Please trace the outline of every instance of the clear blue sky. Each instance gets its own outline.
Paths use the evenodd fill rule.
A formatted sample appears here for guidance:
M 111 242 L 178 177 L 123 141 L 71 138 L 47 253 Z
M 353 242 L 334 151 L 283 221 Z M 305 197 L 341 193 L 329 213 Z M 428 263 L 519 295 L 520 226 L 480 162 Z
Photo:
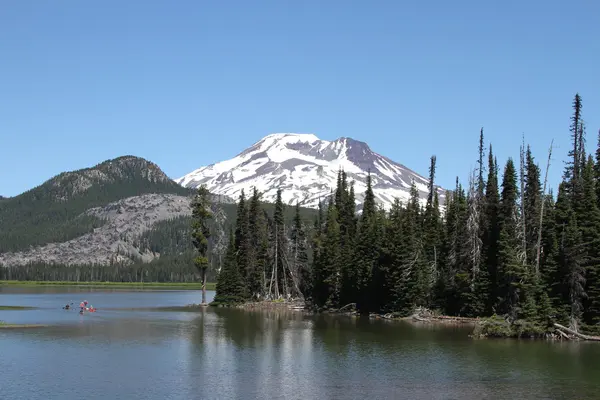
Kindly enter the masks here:
M 569 120 L 573 95 L 579 90 L 584 104 L 583 115 L 588 125 L 588 148 L 595 151 L 600 123 L 600 4 L 597 0 L 505 1 L 355 1 L 351 0 L 253 1 L 53 1 L 3 0 L 0 5 L 0 194 L 14 196 L 61 172 L 86 167 L 120 155 L 133 154 L 154 161 L 173 179 L 206 164 L 230 158 L 267 134 L 277 132 L 309 132 L 329 141 L 343 135 L 368 142 L 372 149 L 426 175 L 430 154 L 438 155 L 438 184 L 452 188 L 457 174 L 465 184 L 470 168 L 475 165 L 479 128 L 485 127 L 486 142 L 492 141 L 500 164 L 509 156 L 517 157 L 523 132 L 540 164 L 545 164 L 546 152 L 553 137 L 557 146 L 550 178 L 554 187 L 560 178 L 569 145 Z

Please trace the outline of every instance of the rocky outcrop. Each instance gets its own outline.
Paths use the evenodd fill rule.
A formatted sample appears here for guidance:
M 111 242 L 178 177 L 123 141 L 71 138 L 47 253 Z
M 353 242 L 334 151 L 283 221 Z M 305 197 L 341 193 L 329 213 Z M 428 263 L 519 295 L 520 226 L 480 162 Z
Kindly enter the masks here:
M 0 254 L 0 264 L 6 266 L 24 265 L 33 262 L 57 263 L 78 265 L 89 264 L 107 265 L 113 262 L 131 263 L 133 259 L 140 259 L 145 262 L 151 261 L 156 256 L 148 252 L 143 252 L 134 246 L 135 239 L 148 230 L 157 222 L 181 216 L 191 215 L 190 197 L 168 194 L 146 194 L 140 196 L 130 197 L 111 203 L 106 206 L 89 209 L 84 214 L 91 215 L 107 221 L 104 225 L 85 235 L 63 243 L 53 243 L 19 252 Z

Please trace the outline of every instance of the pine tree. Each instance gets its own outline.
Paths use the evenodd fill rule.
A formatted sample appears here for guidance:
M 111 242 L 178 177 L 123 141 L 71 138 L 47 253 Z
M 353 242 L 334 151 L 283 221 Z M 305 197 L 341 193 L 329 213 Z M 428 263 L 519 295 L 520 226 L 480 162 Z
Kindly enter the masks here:
M 398 270 L 398 275 L 395 281 L 394 295 L 398 300 L 399 311 L 403 313 L 410 313 L 415 307 L 420 306 L 428 307 L 431 296 L 429 269 L 425 258 L 424 251 L 420 208 L 418 191 L 413 180 L 410 192 L 410 197 L 406 209 L 403 213 L 402 224 L 402 231 L 404 234 L 401 240 L 399 269 Z
M 500 233 L 499 219 L 500 207 L 500 199 L 498 185 L 498 172 L 497 163 L 493 155 L 492 145 L 490 145 L 488 156 L 488 176 L 486 186 L 484 207 L 485 221 L 483 245 L 483 251 L 487 268 L 489 283 L 486 310 L 487 315 L 495 312 L 494 308 L 500 295 L 499 290 L 498 261 L 498 244 Z
M 571 118 L 571 124 L 570 128 L 573 148 L 570 150 L 568 155 L 571 160 L 567 164 L 564 174 L 563 179 L 568 182 L 574 183 L 579 176 L 580 167 L 579 163 L 581 159 L 581 144 L 579 140 L 581 132 L 581 117 L 582 103 L 580 95 L 577 93 L 573 101 L 573 115 Z
M 347 181 L 347 174 L 341 169 L 338 178 L 338 186 L 336 189 L 335 205 L 338 212 L 338 222 L 340 227 L 341 275 L 342 273 L 341 282 L 340 302 L 347 304 L 347 303 L 354 302 L 357 295 L 356 290 L 356 269 L 353 263 L 354 259 L 356 228 L 355 205 L 355 199 L 353 182 L 349 185 Z
M 324 281 L 325 277 L 325 272 L 323 266 L 323 244 L 325 232 L 324 227 L 323 203 L 319 199 L 318 207 L 318 211 L 314 221 L 313 231 L 311 243 L 312 253 L 312 263 L 311 267 L 312 275 L 311 294 L 310 298 L 314 306 L 323 306 L 322 302 L 325 285 Z
M 583 305 L 583 301 L 586 296 L 585 289 L 585 277 L 583 241 L 581 236 L 581 232 L 577 225 L 577 218 L 571 204 L 569 192 L 569 183 L 562 181 L 559 187 L 555 210 L 557 232 L 558 250 L 557 282 L 561 286 L 559 291 L 561 298 L 557 311 L 559 311 L 559 319 L 568 322 L 572 328 L 577 329 L 581 320 Z
M 198 254 L 194 260 L 195 267 L 201 272 L 202 290 L 202 304 L 206 304 L 206 280 L 207 270 L 209 266 L 208 252 L 210 233 L 208 222 L 212 217 L 212 213 L 210 209 L 209 194 L 207 187 L 203 185 L 199 187 L 191 205 L 192 211 L 192 227 L 191 231 L 193 244 L 196 249 Z
M 502 185 L 502 193 L 499 218 L 500 236 L 498 243 L 498 265 L 499 299 L 497 309 L 500 313 L 510 315 L 514 320 L 518 317 L 520 301 L 523 289 L 522 283 L 527 280 L 526 270 L 518 255 L 521 243 L 518 239 L 518 210 L 517 205 L 518 191 L 516 183 L 516 173 L 513 161 L 509 158 L 505 167 Z
M 282 192 L 280 188 L 277 191 L 275 205 L 273 220 L 273 228 L 272 239 L 274 255 L 274 262 L 269 285 L 269 294 L 273 296 L 278 299 L 282 294 L 287 296 L 290 292 L 288 278 L 287 252 L 288 246 L 285 230 L 285 224 L 284 215 L 285 207 L 282 200 Z
M 595 181 L 596 193 L 596 197 L 598 204 L 599 209 L 600 207 L 600 129 L 598 132 L 598 140 L 596 152 L 595 157 L 596 157 L 595 161 L 594 170 Z
M 212 305 L 233 305 L 243 303 L 246 299 L 244 283 L 238 267 L 235 246 L 235 237 L 232 230 L 230 232 L 230 236 L 223 267 L 218 277 L 216 287 L 216 292 Z
M 303 297 L 309 297 L 312 289 L 311 287 L 312 280 L 311 273 L 308 262 L 306 236 L 304 226 L 301 218 L 299 202 L 297 203 L 295 209 L 295 214 L 290 238 L 291 244 L 291 253 L 293 261 L 293 273 L 298 277 L 299 283 L 298 283 L 300 291 Z
M 255 187 L 249 203 L 248 218 L 248 237 L 249 245 L 247 253 L 247 269 L 246 284 L 251 297 L 259 298 L 263 295 L 264 289 L 264 276 L 266 265 L 268 258 L 268 238 L 264 216 L 264 212 L 261 206 L 260 201 L 261 195 Z
M 373 293 L 374 298 L 373 303 L 376 304 L 378 309 L 387 312 L 398 311 L 403 302 L 402 291 L 402 270 L 401 266 L 402 260 L 400 254 L 402 246 L 403 234 L 402 236 L 403 209 L 400 200 L 396 199 L 392 205 L 387 222 L 385 226 L 385 232 L 382 247 L 381 261 L 373 274 L 373 286 L 380 289 Z
M 340 294 L 341 290 L 341 270 L 340 227 L 338 221 L 338 210 L 334 203 L 330 203 L 328 208 L 320 263 L 321 273 L 321 278 L 317 292 L 317 304 L 329 309 L 339 307 Z
M 236 225 L 234 237 L 234 244 L 236 255 L 236 264 L 244 282 L 246 282 L 247 275 L 251 272 L 249 264 L 250 246 L 249 227 L 248 210 L 244 191 L 242 188 L 239 198 L 237 209 Z
M 600 323 L 600 211 L 596 197 L 596 193 L 594 173 L 594 162 L 592 156 L 589 156 L 588 160 L 582 168 L 582 176 L 583 196 L 582 201 L 581 214 L 578 219 L 578 226 L 581 232 L 583 248 L 585 255 L 584 263 L 585 267 L 587 301 L 584 304 L 585 308 L 584 321 L 591 325 Z
M 528 265 L 535 265 L 537 256 L 537 241 L 538 237 L 542 198 L 542 194 L 540 178 L 540 170 L 533 158 L 530 147 L 527 147 L 526 156 L 525 189 L 524 196 L 525 222 L 527 230 L 526 235 L 527 261 Z
M 354 263 L 356 266 L 356 286 L 357 308 L 361 313 L 366 314 L 375 308 L 371 295 L 373 272 L 379 259 L 379 240 L 377 232 L 377 217 L 375 205 L 375 197 L 372 189 L 371 176 L 370 173 L 367 178 L 367 189 L 366 189 L 362 215 L 359 227 L 358 238 L 356 244 Z
M 428 264 L 430 281 L 429 288 L 432 292 L 438 278 L 441 255 L 441 235 L 442 227 L 439 204 L 439 200 L 435 184 L 436 157 L 434 154 L 430 160 L 428 191 L 428 196 L 425 208 L 423 227 L 423 232 L 425 251 L 425 256 Z
M 478 187 L 475 181 L 475 175 L 474 173 L 469 182 L 469 190 L 467 198 L 466 233 L 466 245 L 465 249 L 466 269 L 462 270 L 460 275 L 461 307 L 461 313 L 470 316 L 480 315 L 485 309 L 485 298 L 487 291 L 487 272 L 482 268 L 482 244 L 483 230 L 480 224 L 483 220 L 482 215 L 482 207 L 483 199 L 480 195 Z

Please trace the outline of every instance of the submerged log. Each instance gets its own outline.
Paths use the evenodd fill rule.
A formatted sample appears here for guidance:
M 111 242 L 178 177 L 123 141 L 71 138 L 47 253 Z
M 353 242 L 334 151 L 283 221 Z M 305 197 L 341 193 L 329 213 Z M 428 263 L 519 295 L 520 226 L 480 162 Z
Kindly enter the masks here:
M 562 325 L 558 324 L 559 323 L 554 323 L 554 325 L 559 331 L 560 332 L 561 330 L 571 334 L 579 338 L 584 340 L 595 341 L 600 341 L 600 337 L 598 336 L 593 336 L 582 334 Z

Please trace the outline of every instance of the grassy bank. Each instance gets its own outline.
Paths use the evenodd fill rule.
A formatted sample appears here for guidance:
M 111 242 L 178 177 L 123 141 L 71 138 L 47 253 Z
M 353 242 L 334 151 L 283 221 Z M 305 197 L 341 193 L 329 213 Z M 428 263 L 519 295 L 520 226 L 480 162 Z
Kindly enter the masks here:
M 7 310 L 30 310 L 35 309 L 35 307 L 21 306 L 6 306 L 0 305 L 0 310 L 4 311 Z
M 195 290 L 201 290 L 201 284 L 196 282 L 190 283 L 179 283 L 157 282 L 94 282 L 60 281 L 26 281 L 4 280 L 0 280 L 0 285 L 23 286 L 78 286 L 101 287 L 137 288 L 171 288 Z M 207 283 L 206 288 L 208 290 L 215 290 L 216 283 Z
M 47 325 L 26 324 L 12 324 L 1 321 L 0 322 L 0 329 L 9 329 L 30 328 L 37 328 L 46 327 Z

